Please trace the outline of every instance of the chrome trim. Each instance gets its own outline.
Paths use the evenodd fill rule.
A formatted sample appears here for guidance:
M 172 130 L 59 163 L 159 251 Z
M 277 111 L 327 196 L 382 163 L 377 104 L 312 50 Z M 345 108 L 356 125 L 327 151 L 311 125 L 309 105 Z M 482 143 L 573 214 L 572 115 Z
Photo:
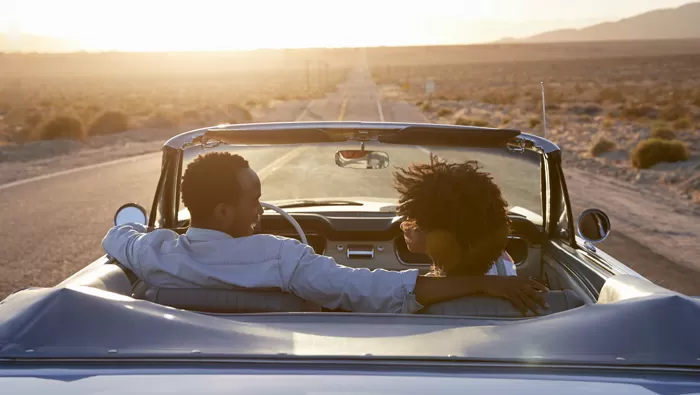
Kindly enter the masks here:
M 366 245 L 370 248 L 368 248 L 364 245 L 348 245 L 346 249 L 346 259 L 374 259 L 374 253 L 375 245 Z M 361 249 L 354 250 L 354 248 L 363 248 Z
M 284 122 L 256 123 L 229 125 L 221 125 L 196 129 L 179 134 L 167 140 L 164 146 L 180 150 L 186 146 L 192 144 L 193 140 L 203 135 L 208 131 L 217 131 L 264 130 L 268 131 L 273 130 L 331 129 L 350 129 L 399 130 L 411 126 L 418 126 L 434 129 L 495 130 L 500 130 L 495 128 L 473 127 L 453 125 L 422 123 L 396 122 L 369 122 L 347 121 L 326 121 L 322 122 Z M 517 138 L 524 142 L 529 142 L 527 149 L 534 149 L 549 154 L 560 150 L 556 144 L 542 137 L 521 132 Z
M 334 356 L 326 357 L 322 355 L 309 357 L 278 354 L 275 358 L 267 355 L 252 355 L 225 357 L 180 357 L 158 358 L 151 357 L 101 358 L 26 358 L 16 359 L 0 358 L 0 362 L 10 362 L 37 363 L 43 365 L 50 363 L 109 363 L 118 364 L 151 362 L 146 366 L 161 369 L 167 369 L 167 363 L 182 363 L 201 364 L 206 363 L 243 364 L 248 370 L 253 365 L 276 364 L 287 365 L 346 365 L 381 366 L 454 367 L 514 368 L 533 370 L 543 369 L 582 370 L 619 372 L 686 373 L 698 373 L 700 368 L 693 366 L 673 366 L 621 365 L 607 364 L 603 361 L 597 364 L 568 362 L 551 362 L 536 359 L 519 361 L 505 360 L 470 360 L 466 358 L 455 358 L 450 356 L 426 357 L 420 357 Z M 70 369 L 74 371 L 91 372 L 96 368 Z M 138 369 L 146 372 L 149 368 L 142 368 Z M 13 371 L 22 371 L 18 368 Z

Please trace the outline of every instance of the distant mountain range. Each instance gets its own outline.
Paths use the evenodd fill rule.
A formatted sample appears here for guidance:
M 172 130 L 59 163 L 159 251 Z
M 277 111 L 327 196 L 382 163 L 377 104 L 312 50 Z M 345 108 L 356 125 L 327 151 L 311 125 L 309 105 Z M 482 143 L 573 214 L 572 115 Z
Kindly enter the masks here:
M 536 43 L 559 42 L 610 41 L 633 40 L 651 40 L 700 38 L 700 3 L 691 3 L 676 8 L 655 10 L 614 22 L 606 22 L 579 29 L 565 29 L 551 31 L 520 39 L 506 38 L 498 42 L 505 43 Z

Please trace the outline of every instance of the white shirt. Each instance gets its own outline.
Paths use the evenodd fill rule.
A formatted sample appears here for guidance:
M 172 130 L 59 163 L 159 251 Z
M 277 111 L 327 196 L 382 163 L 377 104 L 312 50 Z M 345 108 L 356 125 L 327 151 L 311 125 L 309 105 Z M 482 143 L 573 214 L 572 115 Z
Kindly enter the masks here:
M 415 299 L 414 290 L 419 270 L 389 271 L 380 269 L 352 268 L 337 264 L 332 258 L 316 254 L 311 247 L 294 239 L 262 234 L 236 238 L 219 231 L 190 227 L 183 236 L 171 230 L 159 229 L 146 234 L 146 227 L 139 224 L 128 224 L 111 228 L 101 243 L 106 253 L 134 272 L 141 279 L 153 286 L 178 288 L 189 287 L 226 288 L 232 285 L 249 288 L 278 288 L 282 291 L 292 293 L 303 299 L 331 309 L 342 309 L 357 312 L 398 313 L 413 313 L 423 307 Z
M 357 312 L 396 313 L 411 314 L 424 307 L 417 302 L 413 294 L 419 270 L 389 271 L 381 269 L 351 268 L 337 264 L 333 258 L 316 254 L 312 248 L 294 239 L 264 234 L 236 238 L 219 231 L 191 227 L 182 236 L 169 229 L 158 229 L 148 233 L 145 227 L 139 224 L 128 224 L 110 229 L 102 242 L 105 252 L 131 270 L 141 279 L 152 286 L 176 288 L 227 288 L 231 285 L 248 288 L 276 288 L 330 309 L 342 309 Z M 506 260 L 500 270 L 508 275 L 515 275 L 515 266 Z M 492 275 L 499 274 L 495 264 L 487 274 Z

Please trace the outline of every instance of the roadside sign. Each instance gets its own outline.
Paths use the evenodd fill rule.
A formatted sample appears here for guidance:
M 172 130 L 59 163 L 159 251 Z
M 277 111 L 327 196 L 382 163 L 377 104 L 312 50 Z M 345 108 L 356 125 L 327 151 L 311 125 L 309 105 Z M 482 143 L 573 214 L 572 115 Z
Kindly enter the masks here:
M 435 93 L 435 82 L 431 79 L 430 79 L 426 81 L 425 88 L 426 95 L 431 95 Z

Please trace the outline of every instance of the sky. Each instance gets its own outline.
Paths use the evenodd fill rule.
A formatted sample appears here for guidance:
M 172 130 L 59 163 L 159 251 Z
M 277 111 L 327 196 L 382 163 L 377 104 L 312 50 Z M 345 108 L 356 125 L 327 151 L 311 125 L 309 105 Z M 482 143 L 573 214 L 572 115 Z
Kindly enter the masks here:
M 219 0 L 0 0 L 0 31 L 14 38 L 19 33 L 56 37 L 76 41 L 86 50 L 154 51 L 189 50 L 234 50 L 238 49 L 443 44 L 465 44 L 494 41 L 506 37 L 523 37 L 558 28 L 579 28 L 603 21 L 616 20 L 659 8 L 676 7 L 693 1 L 680 0 L 393 0 Z

